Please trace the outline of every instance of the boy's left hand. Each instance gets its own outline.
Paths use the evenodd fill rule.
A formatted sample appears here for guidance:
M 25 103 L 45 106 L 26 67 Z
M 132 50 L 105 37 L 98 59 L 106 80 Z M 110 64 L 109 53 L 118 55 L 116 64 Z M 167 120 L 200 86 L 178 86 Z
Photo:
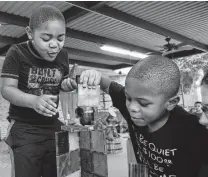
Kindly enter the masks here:
M 77 84 L 75 80 L 70 78 L 66 78 L 68 79 L 64 79 L 62 82 L 61 87 L 64 91 L 68 92 L 72 91 L 77 88 Z

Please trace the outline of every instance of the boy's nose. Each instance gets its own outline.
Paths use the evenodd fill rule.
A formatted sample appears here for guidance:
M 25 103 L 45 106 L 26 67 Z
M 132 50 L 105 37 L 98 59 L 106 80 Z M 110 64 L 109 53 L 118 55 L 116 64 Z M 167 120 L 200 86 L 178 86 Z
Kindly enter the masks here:
M 136 102 L 132 101 L 129 105 L 129 110 L 132 112 L 139 112 L 140 110 L 139 106 Z
M 208 119 L 205 113 L 202 113 L 202 114 L 199 120 L 199 123 L 203 125 L 208 126 Z
M 48 45 L 52 48 L 57 48 L 58 46 L 58 42 L 54 41 L 50 41 L 52 42 Z

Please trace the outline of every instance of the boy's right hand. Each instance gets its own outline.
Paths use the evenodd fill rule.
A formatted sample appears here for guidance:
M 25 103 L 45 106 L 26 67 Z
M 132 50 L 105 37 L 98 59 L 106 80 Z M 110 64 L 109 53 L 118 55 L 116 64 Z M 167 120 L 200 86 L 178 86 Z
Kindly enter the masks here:
M 80 84 L 84 85 L 83 86 L 83 87 L 87 87 L 88 85 L 88 89 L 89 88 L 93 87 L 92 88 L 100 84 L 101 80 L 101 73 L 95 70 L 85 70 L 87 71 L 83 71 L 80 77 Z
M 42 96 L 37 96 L 34 101 L 33 104 L 33 109 L 40 114 L 48 117 L 53 117 L 51 116 L 56 115 L 57 111 L 56 107 L 57 107 L 56 103 L 55 103 L 57 100 L 58 99 L 57 96 L 53 95 L 40 95 Z

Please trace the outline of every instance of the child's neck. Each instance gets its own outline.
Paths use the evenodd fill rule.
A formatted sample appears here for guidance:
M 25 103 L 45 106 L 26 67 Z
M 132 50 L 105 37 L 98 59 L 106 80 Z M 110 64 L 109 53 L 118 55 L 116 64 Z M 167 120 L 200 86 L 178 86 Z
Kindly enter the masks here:
M 29 44 L 29 48 L 32 54 L 36 57 L 41 59 L 41 57 L 37 51 L 32 41 L 29 41 L 28 44 Z
M 161 117 L 163 118 L 160 118 L 160 119 L 156 121 L 151 123 L 152 124 L 148 124 L 149 133 L 150 132 L 154 132 L 158 130 L 164 126 L 168 120 L 170 114 L 168 111 L 166 114 Z

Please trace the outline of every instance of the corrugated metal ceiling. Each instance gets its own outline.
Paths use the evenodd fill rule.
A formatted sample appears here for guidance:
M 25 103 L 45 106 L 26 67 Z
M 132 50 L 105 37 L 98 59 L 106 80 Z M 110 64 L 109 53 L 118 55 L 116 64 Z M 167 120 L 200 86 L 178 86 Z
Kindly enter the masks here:
M 73 29 L 90 33 L 102 36 L 121 41 L 136 45 L 141 46 L 155 50 L 159 48 L 155 46 L 166 44 L 165 37 L 155 33 L 139 28 L 111 18 L 94 13 L 90 13 L 75 21 L 68 23 L 67 26 Z M 170 41 L 173 42 L 177 44 L 181 42 L 174 40 Z
M 25 28 L 23 27 L 18 26 L 14 25 L 3 25 L 1 26 L 0 27 L 0 35 L 2 35 L 12 37 L 16 37 L 16 38 L 20 37 L 25 34 Z
M 192 39 L 196 40 L 205 44 L 208 44 L 208 35 L 207 31 L 208 27 L 208 13 L 207 9 L 208 9 L 208 2 L 198 1 L 153 1 L 155 2 L 147 1 L 127 1 L 129 2 L 123 1 L 124 2 L 118 1 L 113 2 L 107 2 L 108 6 L 109 6 L 137 17 L 155 24 L 188 37 Z
M 33 10 L 40 6 L 45 4 L 50 5 L 52 5 L 56 7 L 62 12 L 66 10 L 72 6 L 68 3 L 63 1 L 24 1 L 20 2 L 14 1 L 0 1 L 0 11 L 9 13 L 22 16 L 24 17 L 28 17 L 28 19 L 31 15 L 32 11 Z

